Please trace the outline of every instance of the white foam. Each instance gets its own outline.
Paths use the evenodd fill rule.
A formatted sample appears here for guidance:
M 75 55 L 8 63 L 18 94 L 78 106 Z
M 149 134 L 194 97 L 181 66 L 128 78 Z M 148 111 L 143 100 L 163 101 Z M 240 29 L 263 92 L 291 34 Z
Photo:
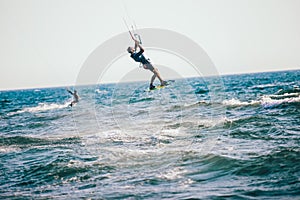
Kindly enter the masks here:
M 109 91 L 105 90 L 96 89 L 95 92 L 99 94 L 108 94 L 108 92 Z
M 169 180 L 173 180 L 183 178 L 184 174 L 188 173 L 186 172 L 188 171 L 181 167 L 174 167 L 173 169 L 169 169 L 165 171 L 160 173 L 158 176 L 158 178 L 163 179 Z
M 7 146 L 0 146 L 0 153 L 8 153 L 15 152 L 20 150 L 21 149 L 17 147 Z
M 278 85 L 275 84 L 261 84 L 263 85 L 258 85 L 250 87 L 251 88 L 255 88 L 262 89 L 270 87 L 274 87 Z
M 260 101 L 255 101 L 253 100 L 249 102 L 243 102 L 237 99 L 232 98 L 231 100 L 225 100 L 221 103 L 228 106 L 243 106 L 256 105 L 260 104 Z
M 229 106 L 244 106 L 257 105 L 261 105 L 266 108 L 275 106 L 279 105 L 283 103 L 289 103 L 300 102 L 300 93 L 284 93 L 286 94 L 278 95 L 265 95 L 259 100 L 253 100 L 249 102 L 244 102 L 237 99 L 232 98 L 231 100 L 225 100 L 221 103 L 224 105 Z
M 33 113 L 38 112 L 51 110 L 65 108 L 69 106 L 70 104 L 70 102 L 66 102 L 65 104 L 60 104 L 50 103 L 52 104 L 39 103 L 38 106 L 32 107 L 22 108 L 24 109 L 14 112 L 10 113 L 9 115 L 19 114 L 21 113 L 28 112 Z
M 299 94 L 296 98 L 295 96 L 291 97 L 284 98 L 280 99 L 274 99 L 270 96 L 266 95 L 267 96 L 263 96 L 261 101 L 261 105 L 266 108 L 277 106 L 284 103 L 291 103 L 300 102 L 300 98 Z M 278 96 L 280 95 L 275 95 Z
M 281 98 L 294 97 L 298 97 L 299 95 L 299 93 L 285 93 L 281 95 L 265 95 L 268 97 L 273 98 L 277 98 L 277 99 Z
M 180 134 L 180 130 L 178 129 L 164 129 L 162 130 L 161 130 L 160 134 L 166 134 L 169 135 L 167 134 L 176 135 Z

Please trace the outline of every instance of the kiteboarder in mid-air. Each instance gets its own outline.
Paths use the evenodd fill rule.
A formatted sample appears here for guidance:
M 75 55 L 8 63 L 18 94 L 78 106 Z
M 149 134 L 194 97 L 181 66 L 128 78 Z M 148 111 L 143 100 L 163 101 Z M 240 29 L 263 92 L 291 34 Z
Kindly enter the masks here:
M 145 58 L 143 54 L 144 53 L 144 49 L 140 44 L 140 42 L 133 37 L 131 33 L 130 34 L 135 43 L 135 46 L 133 47 L 128 47 L 127 51 L 131 54 L 131 58 L 138 62 L 142 63 L 144 69 L 147 69 L 154 73 L 153 74 L 152 78 L 151 76 L 150 86 L 150 90 L 151 90 L 155 89 L 155 85 L 154 87 L 153 83 L 156 77 L 160 80 L 161 86 L 163 86 L 167 85 L 167 82 L 163 80 L 158 71 L 158 69 L 153 66 L 148 59 Z M 139 48 L 139 52 L 137 52 L 137 48 Z

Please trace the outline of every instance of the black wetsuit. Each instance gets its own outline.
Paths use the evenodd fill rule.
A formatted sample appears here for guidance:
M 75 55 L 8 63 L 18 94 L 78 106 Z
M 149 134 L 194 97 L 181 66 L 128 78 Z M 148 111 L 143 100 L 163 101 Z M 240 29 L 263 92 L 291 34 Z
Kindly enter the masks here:
M 146 68 L 147 69 L 151 70 L 152 72 L 154 69 L 154 68 L 150 62 L 148 62 L 150 61 L 146 59 L 143 54 L 144 51 L 142 50 L 138 51 L 140 52 L 135 53 L 131 53 L 131 58 L 132 58 L 137 62 L 139 62 L 143 64 Z

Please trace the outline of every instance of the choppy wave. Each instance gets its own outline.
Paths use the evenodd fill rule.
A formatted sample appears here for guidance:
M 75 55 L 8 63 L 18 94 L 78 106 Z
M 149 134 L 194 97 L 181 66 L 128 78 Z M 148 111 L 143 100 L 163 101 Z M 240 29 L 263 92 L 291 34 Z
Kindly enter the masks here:
M 96 89 L 95 91 L 96 93 L 105 95 L 109 93 L 109 91 L 105 90 Z
M 251 89 L 263 89 L 272 87 L 276 87 L 278 85 L 274 84 L 263 84 L 261 85 L 256 85 L 251 87 Z
M 299 103 L 300 101 L 300 95 L 298 92 L 298 96 L 292 95 L 290 94 L 278 95 L 264 96 L 262 99 L 262 103 L 261 103 L 265 108 L 272 107 L 287 103 L 287 104 L 294 103 Z M 285 98 L 282 98 L 283 97 Z
M 203 101 L 199 101 L 195 103 L 186 103 L 183 105 L 174 105 L 171 109 L 177 110 L 188 109 L 197 107 L 202 106 L 223 105 L 230 107 L 232 107 L 261 106 L 265 108 L 269 108 L 278 106 L 278 105 L 294 103 L 299 103 L 300 101 L 300 93 L 283 93 L 285 94 L 275 95 L 276 94 L 268 95 L 264 95 L 255 100 L 247 101 L 242 101 L 236 98 L 228 99 L 230 100 L 223 100 L 220 104 L 219 102 Z
M 260 105 L 264 107 L 264 108 L 268 108 L 275 107 L 282 104 L 299 103 L 300 101 L 300 93 L 285 93 L 281 95 L 265 95 L 261 97 L 262 98 L 258 100 L 246 101 L 241 101 L 237 99 L 233 98 L 230 100 L 224 100 L 222 103 L 227 106 L 256 106 Z
M 32 113 L 46 111 L 52 110 L 65 108 L 69 106 L 70 104 L 70 102 L 67 102 L 63 104 L 49 103 L 51 104 L 43 103 L 39 103 L 38 106 L 32 107 L 26 107 L 21 110 L 14 112 L 9 113 L 8 115 L 13 115 L 22 113 L 27 112 Z
M 221 103 L 227 106 L 246 106 L 255 105 L 259 105 L 262 103 L 259 101 L 253 100 L 249 102 L 244 102 L 234 98 L 230 99 L 232 100 L 225 100 Z

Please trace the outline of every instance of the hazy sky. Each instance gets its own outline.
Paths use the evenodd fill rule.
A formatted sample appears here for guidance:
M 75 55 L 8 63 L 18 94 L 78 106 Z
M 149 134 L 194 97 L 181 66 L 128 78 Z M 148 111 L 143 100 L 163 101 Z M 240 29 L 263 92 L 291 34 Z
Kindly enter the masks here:
M 112 37 L 126 31 L 122 17 L 134 19 L 139 28 L 162 28 L 171 30 L 185 35 L 199 44 L 207 53 L 221 74 L 225 74 L 292 69 L 300 69 L 300 0 L 186 0 L 182 1 L 166 0 L 119 0 L 113 1 L 83 0 L 0 0 L 0 90 L 7 89 L 73 85 L 81 67 L 90 54 L 101 44 Z M 160 60 L 154 54 L 151 59 Z M 138 66 L 132 60 L 132 65 Z

